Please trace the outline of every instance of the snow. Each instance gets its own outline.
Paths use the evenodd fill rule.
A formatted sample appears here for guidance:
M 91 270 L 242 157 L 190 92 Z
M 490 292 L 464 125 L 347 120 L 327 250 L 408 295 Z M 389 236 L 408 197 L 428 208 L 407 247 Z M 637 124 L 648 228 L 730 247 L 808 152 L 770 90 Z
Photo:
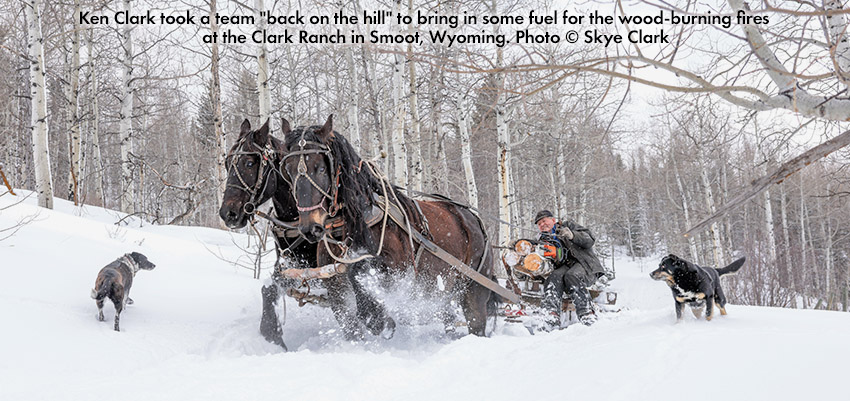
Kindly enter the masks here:
M 34 197 L 7 208 L 22 197 L 0 196 L 0 231 L 30 216 L 38 216 L 0 244 L 0 400 L 84 400 L 110 398 L 125 400 L 248 399 L 267 400 L 559 400 L 568 399 L 607 400 L 772 400 L 845 398 L 846 361 L 850 360 L 850 314 L 729 305 L 728 314 L 709 322 L 695 319 L 687 310 L 684 322 L 676 323 L 669 287 L 648 277 L 658 260 L 616 258 L 617 279 L 612 282 L 624 311 L 605 315 L 593 326 L 572 325 L 561 331 L 531 335 L 520 327 L 499 325 L 491 338 L 443 336 L 442 325 L 424 317 L 432 316 L 428 301 L 410 300 L 407 287 L 387 294 L 389 308 L 400 325 L 392 340 L 369 337 L 364 342 L 346 342 L 328 310 L 287 301 L 284 339 L 292 351 L 287 353 L 264 341 L 258 332 L 261 280 L 252 279 L 252 272 L 229 263 L 244 253 L 236 244 L 245 244 L 244 235 L 206 228 L 151 226 L 129 218 L 129 226 L 114 226 L 121 214 L 90 206 L 79 208 L 57 198 L 54 211 L 37 208 Z M 113 308 L 106 302 L 106 323 L 95 320 L 96 307 L 89 293 L 99 269 L 130 250 L 144 253 L 158 267 L 138 273 L 131 294 L 136 302 L 122 313 L 121 333 L 112 331 Z

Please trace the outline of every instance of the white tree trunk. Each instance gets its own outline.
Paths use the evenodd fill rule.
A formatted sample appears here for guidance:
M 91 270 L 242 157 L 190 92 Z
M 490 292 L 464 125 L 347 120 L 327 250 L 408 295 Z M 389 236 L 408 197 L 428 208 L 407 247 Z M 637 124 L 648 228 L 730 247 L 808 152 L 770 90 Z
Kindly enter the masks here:
M 446 143 L 442 121 L 442 114 L 438 109 L 435 113 L 435 129 L 437 145 L 437 153 L 436 157 L 439 162 L 439 172 L 437 173 L 438 187 L 441 192 L 448 195 L 449 187 L 448 183 L 449 175 L 449 170 L 446 149 Z
M 122 170 L 122 181 L 120 211 L 127 213 L 132 213 L 134 208 L 133 176 L 130 155 L 132 148 L 132 120 L 134 96 L 133 83 L 133 52 L 132 26 L 128 24 L 123 26 L 122 39 L 123 54 L 122 61 L 123 67 L 120 120 L 119 125 L 120 151 Z M 123 0 L 124 10 L 128 15 L 132 15 L 131 0 Z
M 391 135 L 392 135 L 391 141 L 393 152 L 393 179 L 395 183 L 403 187 L 408 187 L 407 145 L 404 136 L 404 117 L 403 90 L 403 58 L 397 51 L 393 56 L 392 87 L 393 115 L 393 119 Z M 397 15 L 400 9 L 400 2 L 395 2 L 393 8 L 393 15 Z M 397 26 L 399 32 L 401 27 Z
M 257 52 L 258 67 L 257 72 L 257 85 L 259 97 L 259 113 L 260 121 L 257 123 L 260 125 L 264 124 L 270 117 L 271 111 L 271 103 L 269 85 L 269 65 L 267 48 L 265 43 L 261 43 L 258 47 Z M 264 0 L 254 0 L 254 10 L 257 23 L 257 30 L 266 30 L 266 19 L 260 16 L 260 11 L 265 11 Z M 270 127 L 274 124 L 270 121 Z
M 566 156 L 563 144 L 560 140 L 557 150 L 557 163 L 552 167 L 556 170 L 557 178 L 557 184 L 555 189 L 558 194 L 558 210 L 555 214 L 560 217 L 566 217 L 568 213 L 568 202 L 567 197 L 564 191 L 567 188 L 566 183 L 566 173 L 565 169 L 566 161 Z
M 53 191 L 51 177 L 48 141 L 47 102 L 46 95 L 44 62 L 43 39 L 41 25 L 41 0 L 36 0 L 24 1 L 24 7 L 28 28 L 28 41 L 30 64 L 31 128 L 32 134 L 32 146 L 36 188 L 39 206 L 51 209 L 53 208 Z
M 824 256 L 825 272 L 824 270 L 825 286 L 824 295 L 826 296 L 828 309 L 832 307 L 833 291 L 832 277 L 833 263 L 833 237 L 831 228 L 828 203 L 820 199 L 818 203 L 820 207 L 820 212 L 823 217 L 820 224 L 821 236 L 825 243 Z M 827 183 L 826 193 L 831 193 L 830 184 Z
M 670 157 L 676 181 L 682 200 L 682 204 L 686 226 L 691 227 L 690 212 L 690 208 L 687 196 L 685 192 L 681 177 L 677 166 L 675 162 L 675 155 Z M 692 260 L 696 263 L 700 263 L 699 258 L 699 254 L 696 246 L 696 242 L 694 236 L 688 236 L 687 239 Z
M 801 235 L 800 236 L 801 241 L 800 245 L 801 261 L 800 281 L 805 284 L 799 289 L 802 290 L 802 303 L 804 309 L 808 308 L 807 289 L 806 280 L 805 280 L 808 267 L 807 254 L 806 252 L 807 248 L 806 230 L 807 228 L 805 224 L 806 222 L 805 214 L 806 210 L 805 194 L 803 182 L 803 174 L 798 174 L 800 181 L 800 199 L 799 222 Z
M 351 144 L 358 152 L 362 152 L 362 141 L 360 132 L 359 113 L 359 108 L 360 96 L 359 85 L 354 85 L 356 88 L 351 91 L 352 95 L 347 108 L 347 115 L 348 127 L 346 134 Z M 345 51 L 346 62 L 349 69 L 349 75 L 351 82 L 360 83 L 359 75 L 355 64 L 352 47 L 347 47 Z
M 408 68 L 409 90 L 410 126 L 412 137 L 412 142 L 409 147 L 411 151 L 410 170 L 412 176 L 410 179 L 410 187 L 417 191 L 422 191 L 424 185 L 423 180 L 423 161 L 422 150 L 423 146 L 421 138 L 420 123 L 420 117 L 418 107 L 418 98 L 416 82 L 416 67 L 412 58 L 413 50 L 412 44 L 408 44 L 408 54 L 406 61 Z M 413 21 L 414 9 L 413 0 L 408 0 L 408 14 Z M 408 27 L 411 32 L 415 29 L 412 22 Z
M 766 231 L 765 235 L 767 236 L 769 252 L 768 253 L 771 260 L 768 261 L 769 265 L 775 266 L 777 259 L 774 223 L 772 211 L 770 192 L 766 189 L 763 194 L 765 217 L 765 227 Z
M 80 7 L 80 0 L 74 0 L 73 30 L 71 37 L 72 45 L 71 64 L 69 68 L 69 83 L 66 94 L 68 104 L 67 123 L 69 130 L 69 155 L 70 173 L 68 179 L 68 195 L 76 204 L 80 204 L 80 194 L 82 186 L 82 147 L 79 105 L 79 83 L 80 61 L 80 25 L 79 21 Z
M 505 117 L 504 74 L 497 73 L 495 89 L 497 93 L 497 98 L 494 107 L 497 134 L 498 152 L 499 192 L 499 216 L 503 221 L 512 222 L 510 202 L 512 193 L 511 182 L 512 174 L 510 160 L 510 135 Z M 508 245 L 511 240 L 511 227 L 504 224 L 499 224 L 499 245 Z M 496 48 L 496 69 L 502 68 L 503 56 L 502 48 Z M 489 11 L 492 15 L 498 15 L 498 4 L 496 0 L 492 0 L 491 7 Z M 494 24 L 493 33 L 498 34 L 499 26 Z
M 417 191 L 422 191 L 424 186 L 423 177 L 423 156 L 422 149 L 423 145 L 421 136 L 420 121 L 420 117 L 418 109 L 418 97 L 416 83 L 416 71 L 415 64 L 410 57 L 407 61 L 409 67 L 408 71 L 409 77 L 409 105 L 411 117 L 412 150 L 411 157 L 412 159 L 410 165 L 412 176 L 410 180 L 411 187 Z M 408 48 L 408 53 L 412 55 L 412 47 L 410 44 Z
M 92 180 L 95 193 L 95 197 L 100 206 L 106 207 L 104 195 L 103 178 L 103 168 L 99 140 L 99 121 L 98 117 L 99 113 L 97 86 L 96 59 L 93 52 L 93 35 L 90 30 L 88 43 L 89 71 L 90 104 L 91 110 L 91 125 L 92 161 L 91 165 L 92 173 Z
M 458 131 L 462 146 L 462 162 L 466 180 L 469 205 L 475 208 L 479 208 L 477 187 L 474 174 L 472 162 L 472 154 L 468 127 L 465 94 L 461 91 L 458 103 L 457 117 Z
M 222 204 L 223 195 L 226 185 L 227 172 L 225 164 L 226 155 L 228 150 L 225 135 L 222 128 L 222 118 L 220 81 L 219 66 L 219 51 L 217 42 L 211 43 L 211 58 L 212 92 L 214 133 L 216 140 L 216 178 L 217 182 L 216 201 L 217 206 Z M 217 0 L 210 0 L 210 28 L 212 33 L 216 38 L 219 28 L 215 17 L 217 12 Z M 219 224 L 223 226 L 223 222 L 218 218 Z
M 586 212 L 588 200 L 588 193 L 589 191 L 586 177 L 588 168 L 590 163 L 590 157 L 591 149 L 582 147 L 582 150 L 580 172 L 579 177 L 579 205 L 577 219 L 577 223 L 582 226 L 586 224 Z M 564 169 L 563 164 L 559 168 Z
M 497 135 L 498 141 L 498 160 L 499 182 L 499 217 L 504 221 L 511 222 L 511 181 L 510 148 L 510 136 L 504 114 L 504 96 L 501 85 L 498 86 L 499 93 L 495 107 Z M 511 227 L 504 224 L 499 224 L 499 243 L 503 245 L 509 244 L 511 239 Z
M 791 308 L 797 308 L 797 286 L 793 284 L 795 283 L 791 266 L 790 247 L 791 249 L 787 213 L 787 205 L 786 184 L 784 183 L 780 185 L 781 192 L 780 195 L 781 220 L 783 235 L 783 255 L 785 268 L 784 271 L 786 282 L 784 283 L 787 288 L 795 289 L 794 294 L 791 298 Z
M 706 208 L 711 216 L 715 213 L 715 201 L 710 181 L 706 164 L 708 162 L 701 146 L 698 150 L 699 157 L 701 181 L 703 188 Z M 710 227 L 710 233 L 712 241 L 713 253 L 713 261 L 714 265 L 719 267 L 723 262 L 723 249 L 718 224 L 715 220 Z
M 847 22 L 845 16 L 841 11 L 845 11 L 840 0 L 823 0 L 823 4 L 824 10 L 828 12 L 832 11 L 837 13 L 826 16 L 829 35 L 829 44 L 837 75 L 846 88 L 850 88 L 850 40 Z

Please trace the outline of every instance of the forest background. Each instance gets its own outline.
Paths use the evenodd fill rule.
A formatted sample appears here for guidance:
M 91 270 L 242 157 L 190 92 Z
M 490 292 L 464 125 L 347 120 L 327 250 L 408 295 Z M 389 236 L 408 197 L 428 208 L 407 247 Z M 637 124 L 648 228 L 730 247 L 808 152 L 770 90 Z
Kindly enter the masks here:
M 847 8 L 838 0 L 817 2 L 779 1 L 568 2 L 499 0 L 479 1 L 386 1 L 344 0 L 320 3 L 285 1 L 42 1 L 0 0 L 0 129 L 0 167 L 13 187 L 37 190 L 41 206 L 51 207 L 53 196 L 124 211 L 152 223 L 222 227 L 217 213 L 223 191 L 224 157 L 246 117 L 256 127 L 268 119 L 278 138 L 281 117 L 299 125 L 321 124 L 333 113 L 336 130 L 347 137 L 366 159 L 375 158 L 393 182 L 414 190 L 444 194 L 479 208 L 492 237 L 503 243 L 533 234 L 532 216 L 543 207 L 590 228 L 597 238 L 596 251 L 606 257 L 616 245 L 637 257 L 672 251 L 703 265 L 722 265 L 746 254 L 748 267 L 728 282 L 732 303 L 846 311 L 850 271 L 850 196 L 846 123 L 850 115 L 850 43 L 847 39 Z M 463 24 L 453 27 L 389 23 L 378 28 L 395 34 L 444 28 L 452 34 L 515 36 L 516 31 L 565 33 L 568 28 L 581 34 L 578 43 L 438 44 L 261 44 L 203 43 L 202 36 L 227 29 L 249 35 L 256 30 L 367 33 L 374 28 L 361 23 L 344 26 L 266 25 L 257 14 L 254 25 L 160 25 L 81 24 L 81 12 L 112 15 L 120 11 L 143 14 L 148 10 L 169 15 L 254 15 L 264 9 L 279 14 L 329 15 L 340 9 L 351 15 L 386 9 L 393 15 L 517 15 L 562 13 L 625 16 L 676 12 L 680 15 L 758 15 L 770 18 L 763 24 L 666 24 L 635 27 L 620 23 L 546 26 Z M 635 29 L 664 30 L 671 43 L 583 43 L 585 31 L 626 34 Z M 812 156 L 803 169 L 756 193 L 750 182 L 772 173 L 801 153 Z M 720 215 L 690 237 L 681 235 L 711 215 Z M 755 195 L 734 207 L 725 207 L 747 192 Z M 0 238 L 13 234 L 15 227 L 0 227 Z

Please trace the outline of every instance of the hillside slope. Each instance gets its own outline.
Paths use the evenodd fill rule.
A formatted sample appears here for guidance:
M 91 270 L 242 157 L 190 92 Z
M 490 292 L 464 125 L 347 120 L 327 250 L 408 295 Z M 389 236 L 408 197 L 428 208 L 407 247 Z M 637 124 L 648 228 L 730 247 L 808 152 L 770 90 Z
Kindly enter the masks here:
M 430 321 L 428 302 L 407 299 L 403 289 L 387 297 L 389 306 L 401 324 L 394 339 L 351 343 L 343 340 L 329 311 L 311 306 L 300 308 L 290 300 L 286 305 L 285 339 L 292 352 L 284 353 L 264 341 L 258 331 L 261 281 L 252 279 L 250 271 L 229 264 L 243 253 L 234 243 L 245 243 L 245 236 L 207 228 L 146 226 L 115 227 L 117 213 L 93 207 L 79 208 L 57 199 L 56 210 L 41 210 L 31 199 L 0 212 L 0 230 L 32 215 L 38 217 L 0 244 L 0 400 L 85 400 L 111 398 L 125 400 L 194 399 L 217 400 L 249 399 L 302 400 L 575 400 L 775 400 L 846 398 L 845 365 L 850 358 L 850 315 L 844 313 L 790 310 L 729 305 L 729 315 L 710 322 L 697 321 L 689 314 L 684 322 L 676 324 L 669 289 L 647 277 L 656 261 L 616 259 L 620 313 L 606 315 L 593 327 L 575 325 L 557 332 L 532 336 L 522 329 L 500 325 L 491 338 L 464 337 L 456 340 L 441 335 L 440 325 Z M 144 252 L 158 268 L 138 273 L 131 295 L 136 302 L 122 314 L 122 333 L 112 331 L 112 306 L 105 307 L 107 323 L 95 321 L 96 306 L 88 293 L 100 268 L 128 251 Z M 0 209 L 21 198 L 0 196 Z

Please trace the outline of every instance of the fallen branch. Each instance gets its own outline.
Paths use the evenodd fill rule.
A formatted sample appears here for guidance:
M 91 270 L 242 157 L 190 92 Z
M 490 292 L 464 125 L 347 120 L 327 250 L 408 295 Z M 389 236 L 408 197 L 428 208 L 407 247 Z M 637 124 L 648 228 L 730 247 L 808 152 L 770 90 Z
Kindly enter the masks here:
M 805 152 L 793 159 L 783 164 L 771 173 L 753 181 L 745 191 L 729 201 L 710 216 L 700 222 L 683 234 L 684 237 L 689 237 L 702 230 L 731 210 L 736 208 L 760 193 L 771 184 L 778 184 L 801 169 L 839 149 L 850 144 L 850 129 L 841 134 Z

